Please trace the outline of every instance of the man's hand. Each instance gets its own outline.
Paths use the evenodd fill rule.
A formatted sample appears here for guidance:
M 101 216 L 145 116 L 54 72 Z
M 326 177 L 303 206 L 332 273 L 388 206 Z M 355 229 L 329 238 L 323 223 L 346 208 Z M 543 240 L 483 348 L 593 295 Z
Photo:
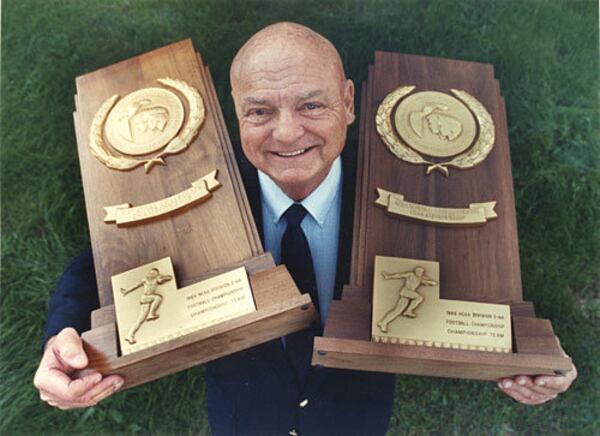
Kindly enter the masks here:
M 81 378 L 70 378 L 74 372 L 85 368 L 88 363 L 88 359 L 84 351 L 82 341 L 77 332 L 71 328 L 65 328 L 60 333 L 49 340 L 37 371 L 34 377 L 34 385 L 39 390 L 41 399 L 50 405 L 63 410 L 93 406 L 103 399 L 117 391 L 123 384 L 123 379 L 115 374 L 104 378 L 99 372 L 93 372 Z
M 530 405 L 539 405 L 557 397 L 557 395 L 566 391 L 571 385 L 578 375 L 576 367 L 572 364 L 571 370 L 566 374 L 562 376 L 543 376 L 532 377 L 523 375 L 512 378 L 505 378 L 498 381 L 498 387 L 505 393 L 520 403 Z M 560 342 L 557 337 L 558 345 L 566 358 L 568 357 L 560 345 Z

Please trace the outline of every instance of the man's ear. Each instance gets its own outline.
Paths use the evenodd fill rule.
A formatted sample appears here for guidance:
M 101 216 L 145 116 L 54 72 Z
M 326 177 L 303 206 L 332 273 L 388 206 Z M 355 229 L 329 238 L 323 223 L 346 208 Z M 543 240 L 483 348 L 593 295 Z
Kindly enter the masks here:
M 354 85 L 352 80 L 348 79 L 345 83 L 344 88 L 344 101 L 346 120 L 347 126 L 353 123 L 355 119 L 354 106 Z

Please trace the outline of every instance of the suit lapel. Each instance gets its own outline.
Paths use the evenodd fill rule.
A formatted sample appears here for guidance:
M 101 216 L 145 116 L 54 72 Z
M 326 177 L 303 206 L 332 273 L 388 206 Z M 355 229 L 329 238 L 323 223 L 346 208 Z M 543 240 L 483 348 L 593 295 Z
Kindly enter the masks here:
M 351 258 L 353 226 L 356 171 L 356 161 L 357 151 L 354 144 L 347 144 L 342 154 L 343 181 L 342 192 L 342 198 L 340 216 L 340 229 L 339 236 L 337 266 L 334 295 L 334 299 L 341 299 L 342 291 L 344 285 L 349 283 L 349 278 Z
M 256 225 L 259 235 L 261 241 L 264 241 L 263 221 L 262 212 L 260 188 L 258 177 L 258 173 L 256 169 L 247 159 L 243 153 L 239 144 L 235 144 L 234 149 L 240 172 L 250 206 Z

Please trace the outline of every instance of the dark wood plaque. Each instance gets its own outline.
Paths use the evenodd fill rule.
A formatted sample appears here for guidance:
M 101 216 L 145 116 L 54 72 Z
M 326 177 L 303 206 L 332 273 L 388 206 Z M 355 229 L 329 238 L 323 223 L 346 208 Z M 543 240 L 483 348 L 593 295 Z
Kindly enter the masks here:
M 351 282 L 344 290 L 342 300 L 333 302 L 323 338 L 316 338 L 313 364 L 335 367 L 415 374 L 471 378 L 492 379 L 519 374 L 551 374 L 568 370 L 571 362 L 561 352 L 555 340 L 544 342 L 548 348 L 542 357 L 529 337 L 554 338 L 550 322 L 535 318 L 532 305 L 523 302 L 514 196 L 504 101 L 492 65 L 478 63 L 376 51 L 374 65 L 369 68 L 368 82 L 362 84 L 362 94 L 351 276 Z M 435 261 L 440 265 L 440 297 L 446 299 L 511 304 L 513 324 L 513 353 L 501 355 L 486 352 L 442 349 L 370 342 L 374 256 L 387 256 Z M 407 86 L 414 87 L 413 93 L 434 91 L 450 95 L 455 90 L 464 91 L 480 102 L 493 121 L 495 134 L 493 146 L 485 158 L 473 166 L 464 168 L 448 165 L 445 171 L 429 170 L 432 165 L 450 161 L 455 157 L 422 156 L 409 151 L 414 158 L 400 159 L 393 153 L 378 129 L 380 107 L 390 93 Z M 458 225 L 437 223 L 395 215 L 376 205 L 379 189 L 401 194 L 407 202 L 415 203 L 430 214 L 431 208 L 463 209 L 474 203 L 494 202 L 495 217 L 477 225 Z M 479 124 L 475 133 L 480 136 L 487 130 Z M 396 125 L 391 134 L 401 138 Z M 447 111 L 447 107 L 440 105 L 440 112 Z M 430 107 L 422 110 L 428 113 L 435 109 Z

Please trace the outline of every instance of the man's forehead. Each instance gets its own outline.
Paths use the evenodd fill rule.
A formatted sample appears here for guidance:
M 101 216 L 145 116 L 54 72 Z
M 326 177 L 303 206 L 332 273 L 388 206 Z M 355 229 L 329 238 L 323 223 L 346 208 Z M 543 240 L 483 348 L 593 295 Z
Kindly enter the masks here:
M 339 75 L 339 71 L 335 63 L 322 56 L 317 53 L 305 53 L 301 51 L 281 52 L 276 52 L 263 51 L 247 55 L 237 71 L 237 79 L 244 81 L 266 79 L 273 80 L 277 80 L 296 75 L 309 76 L 317 76 L 330 75 L 337 79 Z
M 243 103 L 251 105 L 254 104 L 264 104 L 272 102 L 274 99 L 278 100 L 282 97 L 278 92 L 258 91 L 256 93 L 245 96 L 242 99 Z M 311 90 L 299 90 L 295 92 L 288 92 L 286 96 L 282 96 L 297 100 L 306 100 L 326 95 L 325 94 L 323 89 L 313 89 Z
M 232 80 L 232 86 L 237 96 L 247 96 L 258 97 L 276 94 L 284 94 L 289 97 L 302 98 L 308 98 L 323 94 L 327 95 L 333 92 L 337 93 L 343 86 L 344 81 L 336 69 L 330 65 L 315 61 L 302 63 L 295 60 L 286 59 L 280 63 L 256 64 L 245 68 Z

